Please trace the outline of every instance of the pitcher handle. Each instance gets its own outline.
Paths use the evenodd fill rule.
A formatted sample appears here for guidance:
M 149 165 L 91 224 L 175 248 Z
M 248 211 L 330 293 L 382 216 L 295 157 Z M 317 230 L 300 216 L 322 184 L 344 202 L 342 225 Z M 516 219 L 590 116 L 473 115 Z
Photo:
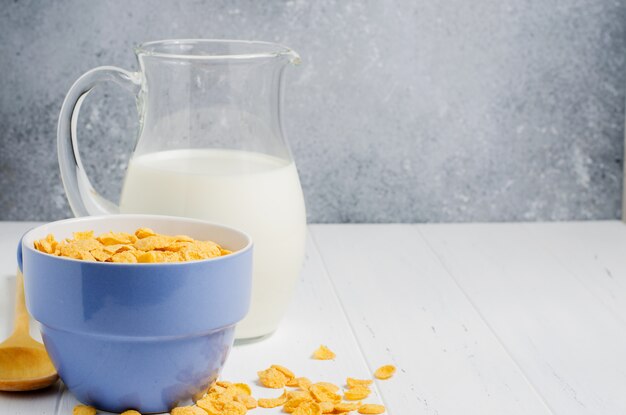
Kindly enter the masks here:
M 96 85 L 105 81 L 112 81 L 131 91 L 137 99 L 141 86 L 141 73 L 134 73 L 112 66 L 103 66 L 91 70 L 82 75 L 72 86 L 68 92 L 63 103 L 58 124 L 57 141 L 58 157 L 62 180 L 71 209 L 76 217 L 91 215 L 111 214 L 119 212 L 119 207 L 96 192 L 87 176 L 79 155 L 76 130 L 79 111 L 83 100 Z

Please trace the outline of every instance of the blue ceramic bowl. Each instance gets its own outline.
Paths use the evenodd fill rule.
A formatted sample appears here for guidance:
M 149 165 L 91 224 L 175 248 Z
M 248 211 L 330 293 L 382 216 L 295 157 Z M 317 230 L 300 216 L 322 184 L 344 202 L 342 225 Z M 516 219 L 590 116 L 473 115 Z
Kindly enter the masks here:
M 82 402 L 103 410 L 118 412 L 132 408 L 144 413 L 163 412 L 202 393 L 217 377 L 232 347 L 235 324 L 246 315 L 250 302 L 252 267 L 252 242 L 246 234 L 228 227 L 190 219 L 147 215 L 116 215 L 110 216 L 77 218 L 50 223 L 33 229 L 24 235 L 18 250 L 18 262 L 24 274 L 27 307 L 35 319 L 41 323 L 44 344 L 61 378 L 72 393 Z M 33 242 L 51 233 L 59 240 L 71 236 L 73 231 L 94 230 L 96 235 L 110 231 L 132 232 L 138 227 L 149 227 L 162 234 L 185 234 L 199 240 L 212 240 L 235 252 L 227 256 L 206 260 L 180 263 L 130 264 L 88 262 L 53 256 L 34 250 Z

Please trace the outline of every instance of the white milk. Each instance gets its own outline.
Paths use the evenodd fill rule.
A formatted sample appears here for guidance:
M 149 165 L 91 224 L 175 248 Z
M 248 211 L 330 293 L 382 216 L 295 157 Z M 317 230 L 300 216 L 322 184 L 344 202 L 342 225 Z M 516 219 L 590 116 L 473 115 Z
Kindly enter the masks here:
M 250 234 L 254 243 L 254 273 L 251 309 L 247 317 L 237 327 L 236 338 L 251 338 L 274 332 L 288 304 L 303 261 L 306 226 L 305 208 L 298 175 L 294 163 L 263 154 L 232 150 L 192 150 L 164 151 L 134 157 L 129 164 L 120 203 L 120 210 L 124 213 L 144 213 L 163 214 L 196 218 L 232 226 Z

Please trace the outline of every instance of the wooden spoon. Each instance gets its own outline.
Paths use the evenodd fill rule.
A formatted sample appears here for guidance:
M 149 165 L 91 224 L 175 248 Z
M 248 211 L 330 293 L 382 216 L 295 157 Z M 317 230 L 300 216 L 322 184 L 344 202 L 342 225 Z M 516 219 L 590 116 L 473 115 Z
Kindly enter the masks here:
M 22 274 L 18 269 L 17 276 L 15 327 L 11 336 L 0 345 L 0 391 L 29 391 L 44 388 L 52 384 L 58 379 L 58 375 L 42 343 L 36 341 L 29 335 L 29 316 L 25 306 L 23 278 Z

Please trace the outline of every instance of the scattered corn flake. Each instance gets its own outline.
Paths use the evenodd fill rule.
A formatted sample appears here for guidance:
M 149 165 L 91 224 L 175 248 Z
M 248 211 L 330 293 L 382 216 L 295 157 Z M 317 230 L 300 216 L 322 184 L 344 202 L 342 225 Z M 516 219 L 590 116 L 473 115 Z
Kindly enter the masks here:
M 313 358 L 319 360 L 330 360 L 335 358 L 336 357 L 335 353 L 330 350 L 329 348 L 324 345 L 320 345 L 320 346 L 313 354 Z
M 349 389 L 344 392 L 344 400 L 354 401 L 361 400 L 367 398 L 371 392 L 370 389 L 364 386 L 356 386 L 356 387 Z
M 212 241 L 194 241 L 193 243 L 195 247 L 205 252 L 210 253 L 215 256 L 219 256 L 220 254 L 220 246 L 214 242 Z
M 296 378 L 292 378 L 287 381 L 286 386 L 293 387 L 297 387 L 303 390 L 307 390 L 308 388 L 312 383 L 308 378 L 304 377 L 300 377 Z
M 54 247 L 54 252 L 51 254 L 54 255 L 59 256 L 61 255 L 60 251 L 62 246 L 66 244 L 65 241 L 59 241 L 61 242 L 57 242 L 57 244 L 55 248 Z M 41 239 L 40 241 L 35 241 L 35 248 L 41 251 L 43 247 L 39 246 L 38 248 L 38 243 L 41 243 Z
M 54 253 L 58 244 L 58 242 L 57 242 L 52 234 L 48 234 L 45 239 L 39 240 L 40 241 L 35 241 L 35 248 L 43 252 L 50 254 Z
M 53 255 L 60 256 L 61 254 L 61 248 L 68 243 L 65 241 L 61 241 L 59 242 L 58 242 L 55 248 Z
M 154 263 L 177 262 L 181 262 L 181 255 L 177 252 L 151 251 L 147 252 L 144 252 L 137 256 L 137 262 L 142 263 Z
M 352 378 L 348 377 L 346 380 L 346 385 L 347 383 L 348 388 L 353 388 L 357 386 L 369 386 L 373 384 L 373 380 L 369 379 L 360 379 Z
M 133 245 L 119 244 L 116 244 L 112 245 L 105 245 L 97 249 L 102 249 L 102 250 L 111 254 L 114 254 L 120 252 L 131 250 L 135 250 L 135 248 L 131 246 Z
M 294 415 L 321 415 L 322 413 L 321 409 L 319 404 L 314 402 L 304 402 L 298 406 L 293 412 Z
M 271 365 L 271 368 L 273 368 L 281 372 L 290 380 L 295 378 L 295 374 L 292 371 L 285 367 L 280 365 Z
M 132 244 L 137 241 L 137 237 L 134 235 L 122 232 L 108 232 L 97 237 L 96 239 L 104 245 L 127 244 Z
M 203 399 L 205 398 L 225 403 L 225 402 L 233 400 L 234 396 L 240 393 L 239 389 L 231 385 L 227 387 L 216 386 L 216 389 L 208 393 Z
M 142 239 L 149 236 L 153 236 L 157 234 L 151 229 L 149 228 L 138 228 L 135 232 L 135 236 L 140 239 Z
M 73 238 L 76 240 L 95 239 L 94 236 L 94 231 L 86 231 L 82 232 L 74 232 L 73 234 Z
M 222 409 L 226 402 L 220 402 L 220 401 L 204 397 L 196 402 L 196 405 L 204 411 L 205 411 L 205 414 L 212 415 L 221 415 Z
M 141 415 L 141 413 L 135 410 L 127 410 L 120 414 L 121 415 Z
M 136 263 L 138 262 L 137 257 L 130 252 L 129 251 L 125 251 L 123 252 L 117 253 L 110 257 L 110 261 L 116 263 Z
M 265 370 L 257 372 L 261 384 L 266 387 L 270 388 L 274 388 L 278 389 L 286 387 L 287 377 L 283 373 L 275 368 L 271 367 Z
M 319 385 L 324 387 L 333 392 L 336 392 L 340 390 L 340 387 L 334 384 L 327 382 L 317 382 L 316 385 Z
M 329 401 L 330 402 L 337 403 L 341 401 L 341 396 L 336 393 L 330 388 L 324 385 L 317 384 L 313 384 L 309 389 L 309 391 L 316 401 L 321 402 Z
M 77 259 L 82 259 L 84 253 L 102 247 L 102 245 L 97 240 L 93 239 L 86 239 L 84 240 L 80 240 L 68 242 L 58 245 L 60 255 L 66 257 Z
M 396 370 L 395 366 L 391 365 L 385 365 L 380 367 L 375 371 L 374 376 L 379 379 L 383 380 L 388 379 L 393 376 Z
M 196 402 L 196 405 L 201 408 L 210 415 L 223 415 L 222 412 L 227 404 L 233 401 L 234 397 L 232 394 L 232 389 L 230 392 L 227 388 L 223 388 L 223 392 L 217 392 L 215 391 L 211 392 Z
M 287 392 L 288 399 L 297 399 L 301 398 L 307 400 L 311 400 L 313 399 L 310 393 L 306 390 L 296 390 Z
M 95 257 L 88 251 L 79 251 L 76 259 L 78 259 L 88 261 L 96 261 Z
M 335 404 L 334 407 L 334 412 L 337 413 L 343 413 L 347 412 L 356 411 L 361 406 L 361 402 L 350 403 L 346 402 L 340 402 L 342 403 Z
M 326 402 L 320 402 L 319 405 L 322 413 L 328 414 L 326 413 L 331 413 L 334 411 L 335 405 L 334 403 L 325 401 Z
M 163 262 L 182 262 L 183 259 L 181 255 L 177 252 L 162 252 L 166 255 L 163 255 Z
M 248 410 L 256 408 L 258 406 L 258 402 L 257 401 L 254 397 L 247 395 L 240 394 L 240 395 L 235 396 L 234 400 L 243 404 Z
M 298 387 L 303 390 L 308 390 L 312 383 L 309 379 L 305 377 L 301 377 L 297 383 Z
M 360 406 L 358 410 L 359 414 L 368 414 L 372 415 L 381 414 L 385 412 L 385 408 L 383 405 L 375 404 L 365 404 L 361 406 Z
M 194 245 L 190 242 L 181 242 L 177 241 L 172 243 L 166 247 L 162 249 L 166 251 L 178 252 L 184 249 L 188 249 Z
M 138 259 L 140 257 L 144 254 L 146 253 L 146 252 L 139 250 L 137 250 L 133 248 L 134 249 L 126 251 L 133 255 Z
M 60 247 L 60 256 L 75 259 L 80 259 L 80 253 L 83 251 L 75 249 L 75 247 L 67 245 L 63 245 L 61 246 Z
M 284 405 L 283 407 L 283 411 L 287 413 L 292 413 L 301 405 L 306 402 L 312 402 L 313 398 L 309 396 L 305 396 L 307 397 L 298 397 L 289 399 Z
M 91 251 L 90 252 L 92 255 L 96 260 L 96 261 L 103 262 L 107 261 L 111 258 L 112 254 L 108 252 L 107 252 L 102 248 L 98 248 Z
M 144 251 L 148 251 L 165 248 L 175 242 L 173 238 L 169 236 L 163 235 L 153 235 L 140 239 L 133 243 L 133 245 L 136 249 Z
M 250 386 L 244 383 L 235 383 L 230 386 L 231 389 L 232 387 L 235 391 L 235 395 L 239 395 L 243 394 L 244 395 L 251 396 L 251 390 Z
M 172 414 L 170 415 L 206 415 L 206 412 L 204 411 L 200 408 L 196 406 L 184 406 L 182 407 L 177 407 L 172 409 L 170 413 Z
M 174 240 L 178 242 L 194 242 L 194 239 L 186 235 L 176 235 L 172 237 L 174 238 Z
M 216 400 L 217 401 L 224 403 L 232 401 L 237 394 L 236 390 L 234 388 L 230 387 L 223 392 L 217 395 L 212 395 L 212 398 Z
M 202 252 L 196 249 L 190 248 L 189 249 L 185 249 L 180 251 L 179 252 L 184 261 L 194 261 L 208 259 L 208 258 L 205 253 Z
M 226 403 L 222 409 L 221 415 L 242 415 L 246 414 L 247 410 L 246 406 L 239 402 L 233 401 Z M 201 414 L 204 415 L 206 414 Z
M 209 389 L 207 393 L 214 393 L 212 392 L 219 393 L 224 392 L 226 389 L 226 387 L 221 386 L 216 383 L 213 383 L 209 388 Z
M 287 394 L 285 390 L 283 390 L 283 394 L 280 396 L 276 398 L 262 398 L 258 399 L 258 405 L 259 407 L 268 408 L 274 408 L 283 405 L 287 402 L 288 399 Z
M 73 415 L 94 415 L 96 414 L 96 410 L 94 407 L 86 405 L 76 405 L 73 409 Z
M 180 253 L 185 260 L 198 260 L 207 259 L 215 257 L 221 256 L 220 247 L 216 244 L 210 241 L 197 241 L 190 245 L 179 250 Z

